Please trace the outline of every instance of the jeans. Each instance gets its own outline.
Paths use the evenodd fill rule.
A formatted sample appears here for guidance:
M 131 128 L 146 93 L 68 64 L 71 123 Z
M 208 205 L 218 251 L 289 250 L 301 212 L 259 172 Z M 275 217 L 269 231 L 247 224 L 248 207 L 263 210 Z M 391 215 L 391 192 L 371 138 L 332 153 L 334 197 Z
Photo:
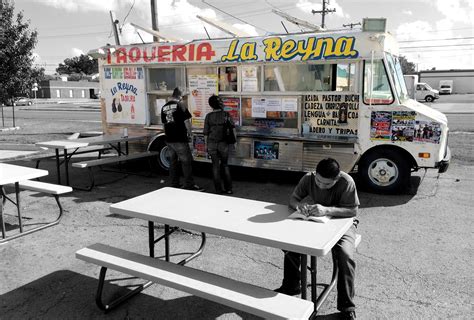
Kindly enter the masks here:
M 222 186 L 221 175 L 221 171 L 223 172 L 224 184 L 224 191 L 232 191 L 232 181 L 228 164 L 228 156 L 229 148 L 227 142 L 215 142 L 209 141 L 207 146 L 208 150 L 208 154 L 210 155 L 212 162 L 212 167 L 213 179 L 215 187 L 216 193 L 220 193 L 223 191 Z
M 192 173 L 192 164 L 193 158 L 188 143 L 184 142 L 166 142 L 169 149 L 170 163 L 170 171 L 171 187 L 179 187 L 180 183 L 179 166 L 179 160 L 181 163 L 181 168 L 183 173 L 184 179 L 184 188 L 190 188 L 195 185 Z
M 354 282 L 355 278 L 355 269 L 356 265 L 354 260 L 355 242 L 355 226 L 352 226 L 343 236 L 332 249 L 333 259 L 336 259 L 339 272 L 338 271 L 337 286 L 337 309 L 342 312 L 355 310 L 355 305 L 353 301 L 355 294 Z M 283 286 L 290 288 L 300 287 L 300 275 L 301 256 L 299 253 L 289 252 L 285 252 L 284 265 L 284 273 Z

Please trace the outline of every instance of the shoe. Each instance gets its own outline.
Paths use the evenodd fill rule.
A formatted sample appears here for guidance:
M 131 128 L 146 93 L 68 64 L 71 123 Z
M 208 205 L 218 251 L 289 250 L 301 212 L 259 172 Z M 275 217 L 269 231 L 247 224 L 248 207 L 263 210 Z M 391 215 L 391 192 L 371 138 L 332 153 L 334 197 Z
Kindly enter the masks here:
M 356 319 L 356 315 L 355 311 L 345 311 L 347 312 L 342 312 L 342 319 L 345 320 L 352 320 Z
M 231 190 L 227 190 L 223 192 L 226 194 L 233 194 L 233 191 Z
M 204 191 L 205 189 L 197 185 L 193 185 L 193 186 L 183 188 L 187 190 L 198 191 Z
M 274 292 L 276 292 L 288 295 L 297 295 L 301 294 L 301 287 L 299 286 L 295 287 L 291 287 L 281 286 L 281 287 L 274 290 Z

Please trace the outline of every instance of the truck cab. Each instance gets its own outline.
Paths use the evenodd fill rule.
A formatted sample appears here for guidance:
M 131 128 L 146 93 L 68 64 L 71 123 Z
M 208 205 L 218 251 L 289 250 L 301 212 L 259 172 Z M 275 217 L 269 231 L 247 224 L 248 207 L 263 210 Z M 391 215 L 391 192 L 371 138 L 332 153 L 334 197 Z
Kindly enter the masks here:
M 439 91 L 435 89 L 434 89 L 426 83 L 422 83 L 420 82 L 416 84 L 416 92 L 415 97 L 416 95 L 416 100 L 420 101 L 422 100 L 428 102 L 432 102 L 437 99 L 439 98 Z

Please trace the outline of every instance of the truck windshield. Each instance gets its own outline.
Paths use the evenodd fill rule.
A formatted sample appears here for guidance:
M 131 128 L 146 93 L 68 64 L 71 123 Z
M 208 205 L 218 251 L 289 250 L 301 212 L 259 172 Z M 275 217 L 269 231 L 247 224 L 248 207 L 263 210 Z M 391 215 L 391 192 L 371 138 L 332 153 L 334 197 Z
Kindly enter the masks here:
M 410 98 L 407 89 L 404 79 L 402 70 L 401 65 L 398 58 L 390 54 L 386 54 L 390 72 L 395 85 L 395 90 L 400 102 L 404 101 Z

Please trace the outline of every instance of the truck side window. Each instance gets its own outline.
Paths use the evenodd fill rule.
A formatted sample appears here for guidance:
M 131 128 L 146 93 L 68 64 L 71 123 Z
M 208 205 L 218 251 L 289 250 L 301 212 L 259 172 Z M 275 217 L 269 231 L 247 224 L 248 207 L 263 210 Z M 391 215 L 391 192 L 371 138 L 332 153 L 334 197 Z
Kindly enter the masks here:
M 333 73 L 331 64 L 273 64 L 264 66 L 264 91 L 297 92 L 332 91 L 332 79 Z
M 353 91 L 354 89 L 355 73 L 355 68 L 353 64 L 349 63 L 339 63 L 337 64 L 336 87 L 336 91 Z
M 218 68 L 219 76 L 218 74 L 219 80 L 219 91 L 229 92 L 236 92 L 238 91 L 237 80 L 238 79 L 237 68 L 236 66 L 228 66 L 224 67 L 220 67 Z
M 385 68 L 382 60 L 376 60 L 373 64 L 369 61 L 365 61 L 364 66 L 364 103 L 369 104 L 384 105 L 393 103 L 394 99 L 390 86 Z

